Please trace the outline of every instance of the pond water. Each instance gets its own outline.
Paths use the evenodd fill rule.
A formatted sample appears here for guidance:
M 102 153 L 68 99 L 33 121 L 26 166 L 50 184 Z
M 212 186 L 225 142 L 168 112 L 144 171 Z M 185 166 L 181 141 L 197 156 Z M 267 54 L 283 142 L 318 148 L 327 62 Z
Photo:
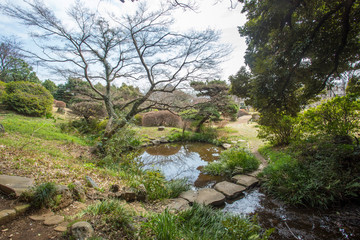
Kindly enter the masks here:
M 143 165 L 145 169 L 156 169 L 162 172 L 167 180 L 183 178 L 187 178 L 190 184 L 196 188 L 211 187 L 218 182 L 223 181 L 224 177 L 213 176 L 205 174 L 200 171 L 202 167 L 215 160 L 217 160 L 222 149 L 211 144 L 201 143 L 184 144 L 174 143 L 172 144 L 163 144 L 145 148 L 143 150 L 140 154 L 139 160 Z
M 271 239 L 300 239 L 304 240 L 311 239 L 360 239 L 360 205 L 351 205 L 340 207 L 331 211 L 323 211 L 290 207 L 283 203 L 274 199 L 263 193 L 260 189 L 256 188 L 246 192 L 242 198 L 227 202 L 222 210 L 233 214 L 250 215 L 256 214 L 260 225 L 265 228 L 275 228 L 276 230 L 272 235 Z M 144 148 L 140 156 L 140 160 L 144 165 L 144 169 L 159 169 L 164 175 L 167 180 L 187 177 L 194 188 L 211 187 L 218 182 L 224 181 L 225 178 L 212 176 L 201 173 L 201 168 L 211 162 L 217 159 L 222 149 L 211 144 L 195 143 L 189 144 L 165 144 Z

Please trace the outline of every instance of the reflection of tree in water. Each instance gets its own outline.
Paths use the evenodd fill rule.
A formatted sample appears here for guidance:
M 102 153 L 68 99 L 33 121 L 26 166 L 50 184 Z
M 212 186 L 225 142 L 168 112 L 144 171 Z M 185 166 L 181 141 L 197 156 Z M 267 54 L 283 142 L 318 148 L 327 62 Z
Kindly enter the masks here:
M 165 144 L 161 145 L 147 148 L 144 153 L 140 156 L 140 160 L 143 164 L 145 169 L 157 169 L 161 171 L 165 176 L 167 180 L 175 179 L 180 178 L 188 178 L 189 182 L 193 183 L 197 180 L 200 173 L 199 167 L 206 165 L 208 161 L 213 161 L 216 156 L 214 158 L 213 154 L 217 155 L 221 150 L 209 144 L 190 144 L 186 145 L 176 144 Z M 209 151 L 205 152 L 207 148 Z
M 156 155 L 167 156 L 176 154 L 181 148 L 181 145 L 177 144 L 160 144 L 162 145 L 152 146 L 154 147 L 149 147 L 145 150 L 148 154 L 152 155 Z

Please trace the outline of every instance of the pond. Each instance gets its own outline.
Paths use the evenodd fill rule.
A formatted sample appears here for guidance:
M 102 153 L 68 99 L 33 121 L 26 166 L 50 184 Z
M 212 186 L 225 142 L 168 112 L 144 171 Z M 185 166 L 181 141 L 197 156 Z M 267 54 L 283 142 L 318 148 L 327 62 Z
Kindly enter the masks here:
M 257 188 L 245 192 L 244 197 L 227 202 L 222 210 L 233 214 L 252 215 L 256 214 L 260 225 L 265 228 L 275 228 L 276 230 L 270 239 L 360 239 L 360 205 L 345 206 L 331 211 L 321 211 L 312 209 L 308 209 L 289 207 L 285 204 L 267 195 Z M 225 177 L 217 177 L 201 173 L 201 168 L 211 162 L 217 160 L 222 149 L 213 145 L 201 143 L 181 144 L 178 143 L 174 144 L 165 144 L 149 147 L 143 149 L 139 158 L 144 165 L 144 169 L 158 169 L 164 174 L 166 179 L 169 180 L 186 177 L 195 188 L 211 187 L 217 183 L 225 180 Z
M 139 160 L 143 165 L 145 169 L 156 169 L 161 171 L 167 180 L 183 178 L 187 178 L 190 184 L 196 188 L 211 187 L 215 184 L 224 180 L 224 178 L 222 177 L 205 174 L 200 171 L 202 167 L 215 160 L 217 160 L 222 149 L 221 148 L 210 144 L 202 143 L 180 144 L 182 143 L 173 143 L 171 144 L 163 144 L 150 147 L 144 148 L 140 154 Z

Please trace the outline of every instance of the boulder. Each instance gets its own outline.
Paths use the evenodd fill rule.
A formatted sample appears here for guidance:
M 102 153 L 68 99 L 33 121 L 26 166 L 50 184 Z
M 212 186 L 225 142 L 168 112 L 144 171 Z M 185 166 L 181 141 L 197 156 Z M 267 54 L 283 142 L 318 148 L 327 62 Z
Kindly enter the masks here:
M 92 237 L 94 234 L 94 230 L 90 223 L 83 221 L 82 222 L 78 222 L 72 225 L 71 228 L 71 233 L 73 237 L 77 240 L 85 240 Z
M 230 182 L 224 181 L 217 183 L 214 187 L 214 189 L 222 193 L 228 198 L 230 199 L 235 198 L 242 194 L 243 191 L 247 189 L 243 186 L 232 183 Z
M 164 131 L 165 130 L 165 126 L 159 126 L 158 129 L 158 131 Z
M 150 142 L 154 145 L 159 145 L 160 144 L 160 140 L 153 140 Z
M 85 176 L 85 178 L 89 186 L 95 188 L 100 188 L 98 186 L 92 178 L 88 176 Z
M 179 197 L 184 199 L 188 201 L 188 202 L 192 204 L 195 200 L 198 194 L 196 191 L 192 190 L 187 190 L 189 191 L 182 192 L 179 196 Z
M 86 195 L 85 190 L 82 185 L 79 181 L 75 181 L 73 185 L 73 189 L 71 189 L 72 191 L 73 197 L 75 201 L 80 201 L 82 202 L 86 200 Z
M 254 186 L 259 182 L 258 179 L 252 176 L 244 175 L 236 175 L 232 177 L 232 181 L 236 183 L 237 184 L 244 186 L 247 188 Z
M 182 198 L 175 198 L 177 199 L 172 199 L 170 200 L 170 204 L 167 205 L 167 208 L 171 210 L 175 210 L 177 212 L 186 210 L 190 208 L 189 203 L 188 201 Z
M 168 141 L 165 137 L 161 137 L 160 139 L 160 143 L 168 143 Z
M 8 195 L 12 195 L 16 197 L 18 197 L 24 192 L 34 187 L 34 179 L 24 177 L 12 176 L 4 175 L 0 175 L 0 191 L 1 191 Z
M 57 185 L 57 195 L 61 195 L 60 203 L 58 204 L 54 210 L 57 210 L 65 208 L 72 204 L 74 202 L 73 195 L 69 188 L 67 186 L 61 185 Z
M 201 204 L 207 205 L 218 206 L 224 204 L 225 200 L 225 196 L 221 193 L 213 189 L 207 188 L 203 188 L 205 189 L 200 189 L 198 192 L 198 194 L 194 202 Z

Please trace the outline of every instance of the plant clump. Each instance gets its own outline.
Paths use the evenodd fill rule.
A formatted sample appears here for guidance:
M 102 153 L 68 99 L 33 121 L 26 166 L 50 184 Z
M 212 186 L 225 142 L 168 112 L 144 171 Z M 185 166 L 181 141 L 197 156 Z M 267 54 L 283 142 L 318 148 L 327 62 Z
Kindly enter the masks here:
M 247 173 L 255 170 L 259 167 L 260 163 L 258 159 L 254 155 L 244 148 L 236 147 L 223 151 L 220 155 L 220 160 L 212 162 L 205 166 L 203 169 L 204 172 L 214 175 L 221 175 L 230 176 L 241 173 Z
M 45 88 L 39 84 L 28 82 L 20 81 L 18 82 L 11 82 L 6 84 L 5 96 L 3 97 L 3 101 L 9 109 L 11 109 L 19 113 L 26 115 L 39 117 L 40 116 L 51 115 L 52 110 L 53 98 L 50 92 Z

